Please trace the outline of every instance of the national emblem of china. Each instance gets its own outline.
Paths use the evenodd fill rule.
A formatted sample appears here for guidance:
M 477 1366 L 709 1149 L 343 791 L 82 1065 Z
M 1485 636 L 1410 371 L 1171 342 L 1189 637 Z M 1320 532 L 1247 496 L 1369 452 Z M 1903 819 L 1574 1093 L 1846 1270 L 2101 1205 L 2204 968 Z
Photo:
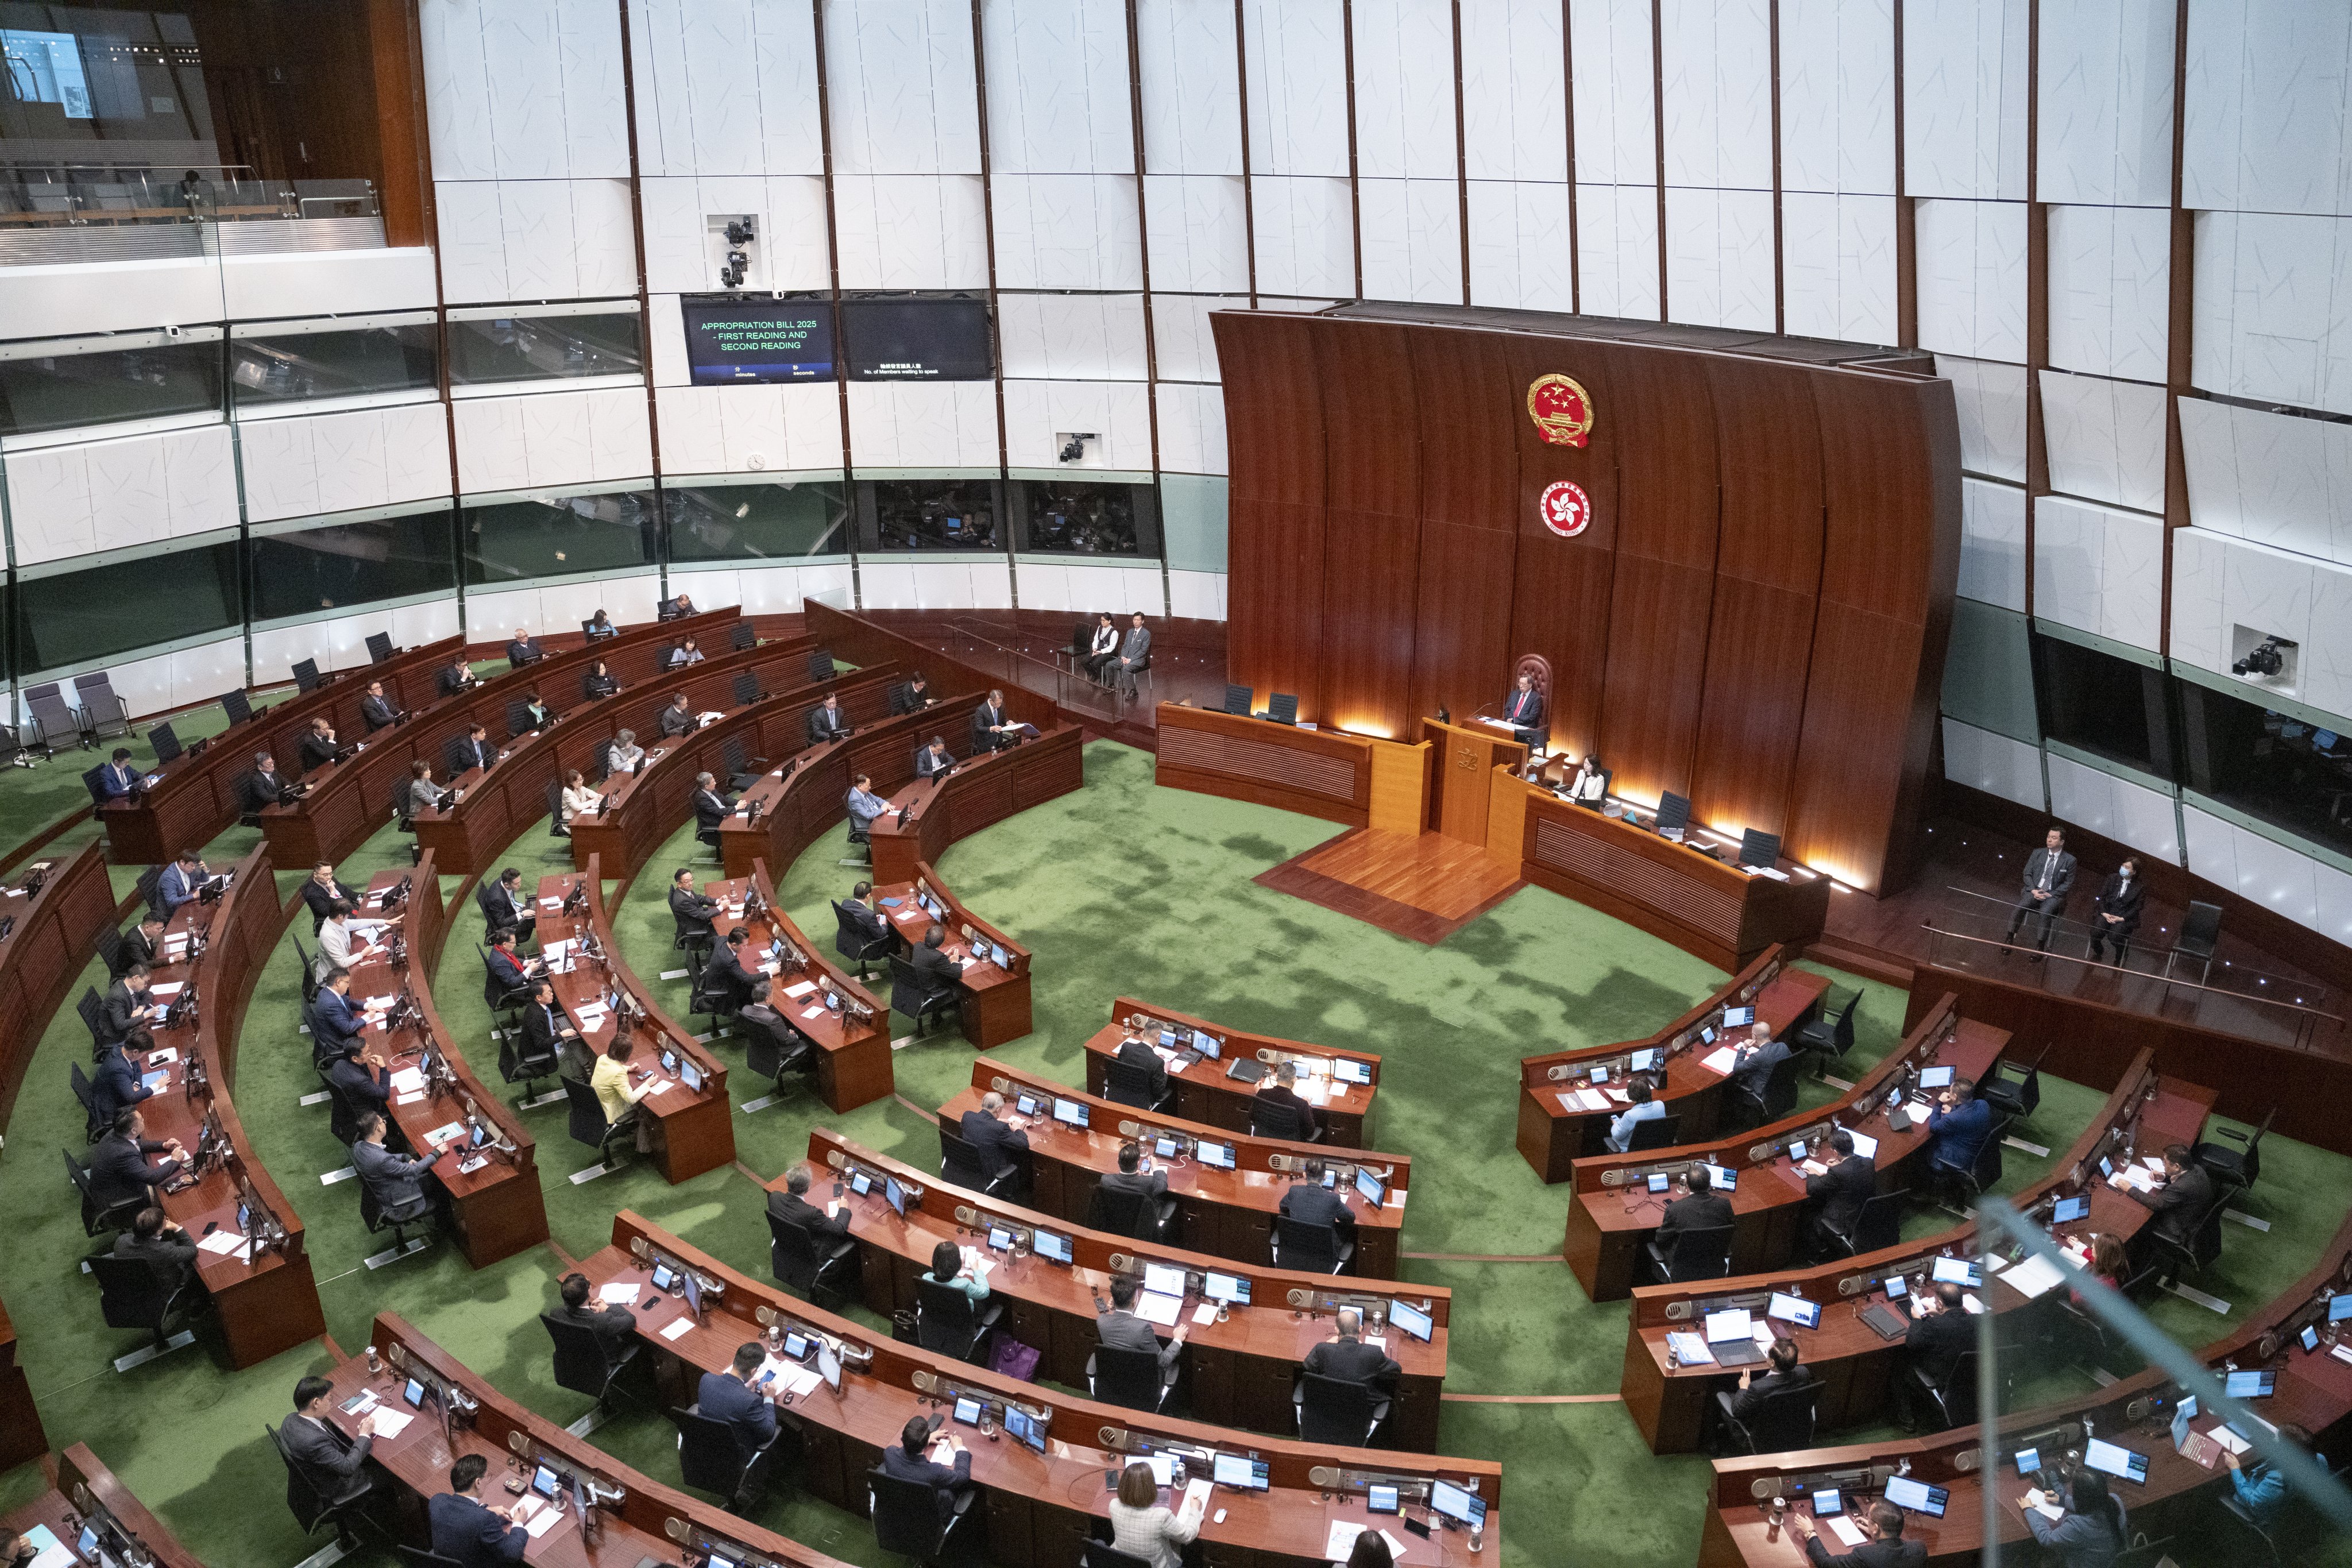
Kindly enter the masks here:
M 1584 447 L 1594 419 L 1591 397 L 1580 384 L 1565 374 L 1552 373 L 1538 377 L 1529 386 L 1526 399 L 1529 415 L 1547 444 Z

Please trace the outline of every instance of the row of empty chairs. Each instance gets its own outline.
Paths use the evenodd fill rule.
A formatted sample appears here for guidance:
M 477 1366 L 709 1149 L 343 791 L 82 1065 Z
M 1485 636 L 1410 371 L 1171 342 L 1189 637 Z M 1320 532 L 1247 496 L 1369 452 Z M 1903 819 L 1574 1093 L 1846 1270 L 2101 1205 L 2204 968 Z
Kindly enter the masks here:
M 44 761 L 68 746 L 89 748 L 106 739 L 135 735 L 125 701 L 111 687 L 109 674 L 92 671 L 73 678 L 70 698 L 64 682 L 51 681 L 22 689 L 18 694 L 18 717 L 14 726 L 0 726 L 0 751 L 18 765 L 32 766 L 35 752 Z

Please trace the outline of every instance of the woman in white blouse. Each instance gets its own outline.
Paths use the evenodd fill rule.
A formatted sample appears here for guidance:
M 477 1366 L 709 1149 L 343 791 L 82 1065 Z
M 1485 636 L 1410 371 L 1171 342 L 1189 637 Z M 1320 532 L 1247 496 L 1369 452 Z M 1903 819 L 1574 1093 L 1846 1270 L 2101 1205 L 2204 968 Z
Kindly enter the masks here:
M 562 821 L 566 832 L 576 817 L 583 814 L 593 814 L 601 805 L 602 796 L 598 791 L 585 784 L 582 773 L 576 769 L 566 772 L 561 797 Z
M 1130 1463 L 1122 1472 L 1116 1495 L 1108 1509 L 1116 1549 L 1149 1563 L 1155 1568 L 1181 1568 L 1181 1548 L 1197 1537 L 1205 1504 L 1188 1500 L 1178 1512 L 1158 1503 L 1158 1489 L 1150 1464 Z

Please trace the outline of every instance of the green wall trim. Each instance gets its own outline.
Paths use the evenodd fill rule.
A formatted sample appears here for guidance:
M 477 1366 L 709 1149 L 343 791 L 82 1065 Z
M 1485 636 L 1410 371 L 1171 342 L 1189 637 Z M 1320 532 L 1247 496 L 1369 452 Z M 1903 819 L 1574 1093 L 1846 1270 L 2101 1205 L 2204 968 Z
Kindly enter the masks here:
M 812 566 L 843 565 L 850 563 L 851 557 L 846 552 L 790 558 L 756 557 L 668 563 L 666 572 L 672 576 L 715 571 L 752 571 Z
M 81 554 L 16 567 L 16 575 L 20 582 L 37 580 L 126 562 L 165 555 L 193 549 L 240 541 L 242 530 L 234 526 L 115 550 Z M 141 658 L 149 657 L 142 652 L 123 657 Z
M 2278 712 L 2317 728 L 2352 735 L 2352 716 L 2339 715 L 2175 658 L 2167 660 L 2171 672 L 2182 679 L 2231 697 Z
M 2032 622 L 2033 629 L 2040 634 L 2090 648 L 2101 653 L 2150 668 L 2163 670 L 2166 661 L 2163 656 L 2152 650 L 2108 638 L 2050 619 L 2036 616 Z
M 2352 875 L 2352 858 L 2206 796 L 2184 786 L 2180 795 L 2183 803 L 2336 869 Z M 2183 838 L 2184 855 L 2186 850 L 2186 835 Z

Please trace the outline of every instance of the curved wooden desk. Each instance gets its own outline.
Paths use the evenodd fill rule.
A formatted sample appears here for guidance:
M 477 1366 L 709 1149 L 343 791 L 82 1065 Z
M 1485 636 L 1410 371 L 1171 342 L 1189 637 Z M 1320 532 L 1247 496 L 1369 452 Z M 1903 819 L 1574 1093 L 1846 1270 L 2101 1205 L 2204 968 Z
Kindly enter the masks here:
M 601 1056 L 623 1023 L 616 1014 L 586 1007 L 617 992 L 636 1012 L 630 1023 L 630 1070 L 635 1079 L 661 1084 L 638 1103 L 653 1130 L 651 1160 L 672 1185 L 730 1163 L 735 1155 L 726 1066 L 667 1014 L 620 957 L 603 903 L 600 868 L 593 856 L 584 875 L 548 874 L 538 883 L 537 936 L 542 959 L 558 943 L 564 944 L 552 978 L 555 1000 L 584 1040 Z M 699 1089 L 689 1087 L 679 1071 L 662 1065 L 666 1055 L 695 1067 L 705 1080 Z M 574 945 L 584 939 L 594 944 L 584 952 Z
M 958 1013 L 961 1034 L 976 1048 L 986 1050 L 1032 1031 L 1031 952 L 962 904 L 927 861 L 918 861 L 912 879 L 876 885 L 884 916 L 899 941 L 902 956 L 922 942 L 929 925 L 937 921 L 945 930 L 943 951 L 964 965 L 959 981 L 963 994 Z M 975 939 L 1008 957 L 1006 964 L 971 956 Z
M 1326 1098 L 1315 1102 L 1325 1119 L 1324 1148 L 1354 1149 L 1364 1147 L 1378 1084 L 1381 1058 L 1373 1053 L 1318 1046 L 1243 1031 L 1122 996 L 1112 1005 L 1112 1025 L 1090 1038 L 1085 1047 L 1087 1092 L 1101 1096 L 1108 1079 L 1106 1065 L 1123 1041 L 1139 1033 L 1156 1041 L 1161 1032 L 1172 1029 L 1188 1040 L 1192 1030 L 1203 1031 L 1221 1042 L 1221 1058 L 1169 1072 L 1176 1089 L 1175 1110 L 1187 1121 L 1246 1134 L 1256 1083 L 1229 1076 L 1232 1065 L 1241 1058 L 1255 1060 L 1268 1068 L 1286 1057 L 1318 1065 L 1344 1060 L 1361 1064 L 1372 1079 L 1369 1085 L 1340 1085 L 1326 1075 L 1315 1079 L 1301 1073 L 1301 1093 L 1316 1080 L 1330 1086 Z
M 1669 1366 L 1667 1335 L 1692 1328 L 1707 1311 L 1745 1307 L 1761 1321 L 1769 1293 L 1782 1292 L 1824 1304 L 1821 1325 L 1813 1331 L 1776 1324 L 1802 1346 L 1804 1363 L 1821 1384 L 1818 1420 L 1824 1430 L 1853 1426 L 1885 1415 L 1903 1358 L 1902 1342 L 1884 1339 L 1861 1320 L 1889 1278 L 1923 1275 L 1939 1254 L 1972 1255 L 1978 1234 L 1972 1219 L 1912 1243 L 1816 1266 L 1686 1285 L 1641 1286 L 1633 1290 L 1622 1391 L 1629 1412 L 1655 1452 L 1685 1452 L 1697 1447 L 1714 1394 L 1735 1386 L 1737 1376 L 1705 1365 Z M 2011 1205 L 2028 1213 L 2058 1197 L 2084 1194 L 2091 1200 L 2085 1217 L 2053 1226 L 2053 1236 L 2085 1247 L 2094 1232 L 2132 1241 L 2151 1211 L 2097 1179 L 2094 1167 L 2100 1155 L 2198 1141 L 2214 1091 L 2158 1076 L 2145 1049 L 2082 1135 L 2042 1181 L 2011 1196 Z M 2024 1294 L 2011 1285 L 2006 1269 L 1992 1274 L 1978 1295 L 1989 1311 L 2048 1310 L 2054 1293 Z
M 776 905 L 764 865 L 756 862 L 752 877 L 707 884 L 702 891 L 728 906 L 718 926 L 722 937 L 730 924 L 742 924 L 751 934 L 747 948 L 756 955 L 769 953 L 780 941 L 783 948 L 760 964 L 772 978 L 772 1005 L 818 1048 L 817 1092 L 830 1109 L 839 1112 L 881 1099 L 895 1090 L 888 1005 L 870 994 L 814 943 Z M 746 1111 L 765 1108 L 766 1100 L 746 1104 Z M 827 995 L 839 1000 L 840 1006 L 826 1006 Z
M 1041 737 L 1013 748 L 961 761 L 948 774 L 926 785 L 913 778 L 910 760 L 903 786 L 894 784 L 891 790 L 908 811 L 903 822 L 895 813 L 876 821 L 871 833 L 874 880 L 881 885 L 913 881 L 923 866 L 935 865 L 951 844 L 982 828 L 1045 801 L 1083 787 L 1083 736 L 1078 725 L 1048 723 Z
M 389 1112 L 410 1148 L 421 1154 L 447 1147 L 454 1152 L 432 1173 L 448 1194 L 455 1237 L 469 1265 L 478 1268 L 547 1240 L 549 1232 L 533 1140 L 512 1108 L 478 1079 L 437 1016 L 430 988 L 448 928 L 433 856 L 428 851 L 414 870 L 380 871 L 367 888 L 362 918 L 397 919 L 399 963 L 383 949 L 352 971 L 354 997 L 399 997 L 387 1028 L 369 1036 L 368 1047 L 383 1055 L 395 1074 L 415 1071 L 421 1087 L 394 1094 Z M 460 1153 L 477 1120 L 492 1138 L 478 1155 Z M 404 884 L 408 889 L 388 914 L 378 913 Z
M 1905 1538 L 1924 1542 L 1933 1568 L 1959 1568 L 1978 1563 L 1983 1544 L 1982 1489 L 1989 1481 L 1999 1488 L 2000 1536 L 2006 1551 L 2029 1537 L 2018 1502 L 2026 1488 L 2006 1458 L 1980 1466 L 1980 1432 L 1970 1426 L 1927 1438 L 1810 1449 L 1763 1457 L 1714 1461 L 1714 1482 L 1697 1562 L 1701 1568 L 1799 1568 L 1807 1559 L 1792 1531 L 1769 1525 L 1768 1503 L 1792 1481 L 1838 1475 L 1868 1497 L 1899 1462 L 1908 1461 L 1914 1478 L 1950 1492 L 1943 1519 L 1907 1515 Z M 2171 1405 L 2150 1397 L 2172 1391 L 2163 1373 L 2150 1369 L 2074 1400 L 2000 1417 L 2004 1453 L 2029 1436 L 2041 1436 L 2043 1449 L 2078 1447 L 2088 1417 L 2099 1436 L 2148 1458 L 2146 1484 L 2116 1483 L 2135 1530 L 2160 1538 L 2189 1521 L 2189 1510 L 2214 1508 L 2210 1493 L 2228 1486 L 2222 1468 L 2208 1469 L 2175 1450 L 2168 1430 Z M 2326 1297 L 2352 1288 L 2352 1217 L 2347 1217 L 2315 1268 L 2229 1333 L 2197 1352 L 2210 1369 L 2232 1361 L 2242 1371 L 2267 1365 L 2277 1370 L 2276 1393 L 2256 1405 L 2267 1420 L 2295 1422 L 2320 1435 L 2352 1415 L 2352 1369 L 2323 1339 L 2316 1352 L 2305 1352 L 2294 1339 L 2306 1322 L 2327 1331 Z M 2191 1425 L 2203 1433 L 2220 1425 L 2211 1415 L 2200 1415 Z
M 681 1543 L 743 1563 L 772 1563 L 782 1568 L 846 1568 L 836 1561 L 629 1468 L 554 1422 L 524 1409 L 394 1313 L 383 1312 L 375 1319 L 371 1338 L 383 1360 L 383 1371 L 371 1376 L 364 1353 L 350 1356 L 328 1371 L 335 1406 L 366 1391 L 394 1411 L 415 1416 L 396 1436 L 374 1438 L 370 1458 L 396 1482 L 403 1533 L 412 1544 L 430 1542 L 423 1513 L 428 1499 L 448 1490 L 447 1470 L 461 1455 L 480 1455 L 490 1466 L 480 1490 L 485 1500 L 504 1507 L 517 1500 L 505 1481 L 529 1479 L 539 1464 L 550 1465 L 568 1480 L 583 1477 L 619 1499 L 596 1508 L 597 1539 L 590 1541 L 564 1488 L 565 1517 L 529 1544 L 526 1559 L 535 1568 L 625 1568 L 629 1563 L 674 1563 Z M 408 1407 L 401 1391 L 410 1375 L 460 1392 L 476 1405 L 464 1422 L 445 1426 L 436 1409 Z M 327 1417 L 349 1436 L 357 1419 L 335 1407 Z M 545 1342 L 536 1324 L 517 1331 L 529 1333 Z
M 58 1010 L 92 956 L 99 931 L 112 922 L 117 906 L 100 843 L 94 840 L 69 856 L 45 857 L 28 863 L 18 874 L 18 887 L 0 896 L 0 919 L 11 921 L 7 936 L 0 942 L 0 1016 L 16 1026 L 0 1031 L 0 1127 L 5 1129 L 48 1019 Z M 22 889 L 34 876 L 41 878 L 38 890 L 28 898 Z
M 464 650 L 463 637 L 453 637 L 396 655 L 394 658 L 351 672 L 271 707 L 256 710 L 252 721 L 191 745 L 182 755 L 154 770 L 156 784 L 97 809 L 117 864 L 162 864 L 184 847 L 203 846 L 237 820 L 243 807 L 236 789 L 257 750 L 276 748 L 279 733 L 306 731 L 312 717 L 329 716 L 339 734 L 355 734 L 365 729 L 358 712 L 369 680 L 382 680 L 396 705 L 404 693 L 428 700 L 435 695 L 434 674 Z
M 139 1502 L 86 1446 L 76 1442 L 58 1456 L 56 1486 L 0 1519 L 0 1537 L 26 1533 L 43 1526 L 60 1542 L 74 1547 L 85 1527 L 94 1529 L 110 1562 L 142 1561 L 125 1548 L 135 1549 L 156 1568 L 206 1568 L 201 1561 L 180 1543 L 169 1530 Z
M 1663 1051 L 1666 1073 L 1664 1088 L 1655 1096 L 1681 1119 L 1685 1142 L 1696 1142 L 1714 1133 L 1727 1076 L 1702 1065 L 1722 1034 L 1721 1015 L 1726 1007 L 1752 1005 L 1780 1039 L 1814 1015 L 1829 984 L 1824 977 L 1792 967 L 1793 949 L 1781 948 L 1759 956 L 1715 994 L 1647 1038 L 1522 1058 L 1517 1143 L 1519 1152 L 1548 1184 L 1570 1180 L 1575 1159 L 1604 1153 L 1610 1121 L 1631 1103 L 1621 1088 L 1630 1070 L 1632 1051 Z
M 16 1335 L 4 1305 L 0 1303 L 0 1472 L 47 1453 L 47 1442 L 24 1368 L 18 1362 Z
M 1730 1268 L 1736 1275 L 1776 1268 L 1792 1255 L 1805 1201 L 1804 1176 L 1786 1155 L 1791 1142 L 1811 1142 L 1835 1123 L 1878 1139 L 1874 1161 L 1881 1192 L 1903 1187 L 1929 1141 L 1923 1119 L 1900 1132 L 1889 1126 L 1885 1095 L 1915 1068 L 1933 1063 L 1952 1066 L 1959 1077 L 1980 1081 L 2004 1053 L 2010 1034 L 1960 1018 L 1949 996 L 1853 1088 L 1828 1104 L 1742 1133 L 1669 1149 L 1578 1159 L 1572 1165 L 1573 1188 L 1562 1253 L 1593 1300 L 1625 1298 L 1641 1272 L 1643 1248 L 1656 1228 L 1670 1194 L 1651 1194 L 1643 1178 L 1653 1173 L 1678 1173 L 1704 1162 L 1738 1171 Z
M 1156 710 L 1155 784 L 1294 811 L 1360 828 L 1369 826 L 1373 794 L 1373 742 L 1362 737 L 1282 724 L 1179 704 L 1160 703 Z
M 1433 1448 L 1446 1364 L 1450 1292 L 1441 1288 L 1351 1275 L 1334 1276 L 1223 1258 L 1070 1226 L 1045 1214 L 948 1184 L 932 1171 L 882 1155 L 819 1127 L 809 1137 L 809 1165 L 817 1172 L 864 1169 L 869 1175 L 892 1177 L 916 1197 L 903 1219 L 888 1209 L 881 1191 L 845 1199 L 863 1261 L 866 1305 L 885 1315 L 917 1306 L 916 1282 L 940 1240 L 980 1246 L 992 1222 L 1025 1233 L 1040 1226 L 1069 1236 L 1075 1265 L 1063 1268 L 1037 1256 L 999 1253 L 990 1284 L 1009 1303 L 1004 1324 L 1015 1337 L 1044 1351 L 1043 1376 L 1082 1388 L 1111 1273 L 1138 1273 L 1143 1260 L 1179 1265 L 1195 1275 L 1213 1269 L 1251 1280 L 1253 1304 L 1221 1321 L 1195 1322 L 1202 1298 L 1189 1295 L 1178 1321 L 1190 1326 L 1183 1356 L 1192 1408 L 1211 1423 L 1269 1431 L 1297 1431 L 1291 1394 L 1300 1363 L 1314 1345 L 1331 1336 L 1327 1315 L 1338 1305 L 1405 1300 L 1434 1319 L 1433 1338 L 1424 1344 L 1391 1326 L 1385 1349 L 1402 1369 L 1388 1429 L 1395 1447 L 1427 1451 Z
M 1406 1546 L 1407 1568 L 1466 1567 L 1499 1560 L 1502 1466 L 1489 1461 L 1314 1446 L 1095 1403 L 888 1340 L 730 1268 L 625 1209 L 615 1217 L 613 1245 L 580 1263 L 590 1280 L 636 1284 L 639 1341 L 659 1360 L 667 1394 L 681 1404 L 701 1372 L 717 1370 L 765 1326 L 820 1333 L 849 1348 L 839 1393 L 821 1385 L 779 1414 L 803 1435 L 807 1489 L 835 1505 L 863 1511 L 866 1474 L 910 1416 L 930 1414 L 929 1399 L 964 1393 L 987 1400 L 999 1415 L 1006 1401 L 1050 1419 L 1045 1453 L 964 1428 L 992 1561 L 1009 1568 L 1076 1568 L 1090 1528 L 1108 1516 L 1104 1472 L 1148 1452 L 1247 1454 L 1268 1465 L 1270 1489 L 1258 1493 L 1218 1488 L 1202 1530 L 1202 1561 L 1213 1568 L 1322 1568 L 1333 1525 L 1383 1525 Z M 1435 1527 L 1425 1542 L 1364 1509 L 1366 1479 L 1414 1483 L 1433 1477 L 1471 1489 L 1488 1502 L 1483 1553 L 1471 1555 L 1466 1532 Z M 656 1296 L 647 1285 L 655 1261 L 689 1268 L 719 1289 L 705 1295 L 706 1321 L 672 1339 L 664 1334 L 688 1310 L 676 1296 Z
M 537 689 L 554 714 L 570 718 L 595 705 L 580 698 L 580 678 L 602 658 L 625 689 L 610 700 L 620 701 L 660 678 L 660 654 L 691 626 L 697 636 L 722 639 L 736 618 L 731 611 L 707 613 L 689 621 L 637 626 L 614 638 L 494 675 L 471 689 L 420 708 L 404 722 L 372 735 L 338 729 L 339 740 L 362 745 L 352 756 L 300 775 L 307 791 L 299 800 L 258 814 L 276 859 L 291 868 L 342 859 L 386 822 L 395 787 L 404 785 L 413 761 L 426 760 L 442 784 L 446 747 L 479 722 L 494 744 L 511 755 L 530 738 L 509 733 L 508 707 Z M 309 720 L 295 726 L 274 726 L 281 776 L 293 777 Z M 443 859 L 444 869 L 471 872 L 479 868 Z
M 150 1140 L 178 1140 L 194 1157 L 207 1122 L 215 1128 L 215 1152 L 193 1186 L 163 1195 L 163 1207 L 200 1244 L 213 1231 L 236 1233 L 240 1204 L 249 1210 L 248 1237 L 260 1238 L 258 1254 L 247 1262 L 250 1244 L 229 1253 L 199 1251 L 197 1275 L 214 1301 L 232 1367 L 243 1369 L 326 1331 L 301 1219 L 255 1156 L 230 1096 L 240 1025 L 254 984 L 289 915 L 277 901 L 271 860 L 264 844 L 234 868 L 234 882 L 215 904 L 184 903 L 166 926 L 155 986 L 191 987 L 197 993 L 196 1018 L 152 1030 L 157 1048 L 175 1051 L 167 1083 L 140 1106 Z M 203 950 L 192 963 L 186 957 L 191 933 L 203 933 Z M 201 1068 L 191 1083 L 191 1063 Z
M 1310 1158 L 1322 1158 L 1335 1170 L 1342 1190 L 1351 1193 L 1357 1165 L 1370 1171 L 1388 1186 L 1385 1204 L 1375 1212 L 1355 1196 L 1357 1261 L 1360 1272 L 1370 1278 L 1398 1279 L 1402 1228 L 1412 1178 L 1409 1157 L 1259 1138 L 1139 1110 L 1071 1089 L 1049 1078 L 1004 1067 L 992 1060 L 975 1060 L 971 1085 L 939 1109 L 940 1119 L 953 1125 L 989 1091 L 1073 1099 L 1089 1107 L 1089 1127 L 1081 1130 L 1046 1121 L 1030 1127 L 1031 1204 L 1066 1221 L 1083 1224 L 1102 1175 L 1117 1170 L 1120 1145 L 1139 1137 L 1172 1138 L 1180 1152 L 1156 1161 L 1179 1205 L 1183 1242 L 1191 1250 L 1248 1262 L 1269 1257 L 1274 1217 L 1293 1173 Z M 1201 1142 L 1221 1144 L 1234 1153 L 1233 1170 L 1206 1165 L 1191 1154 Z M 1104 1032 L 1122 1039 L 1126 1031 L 1115 1026 Z

